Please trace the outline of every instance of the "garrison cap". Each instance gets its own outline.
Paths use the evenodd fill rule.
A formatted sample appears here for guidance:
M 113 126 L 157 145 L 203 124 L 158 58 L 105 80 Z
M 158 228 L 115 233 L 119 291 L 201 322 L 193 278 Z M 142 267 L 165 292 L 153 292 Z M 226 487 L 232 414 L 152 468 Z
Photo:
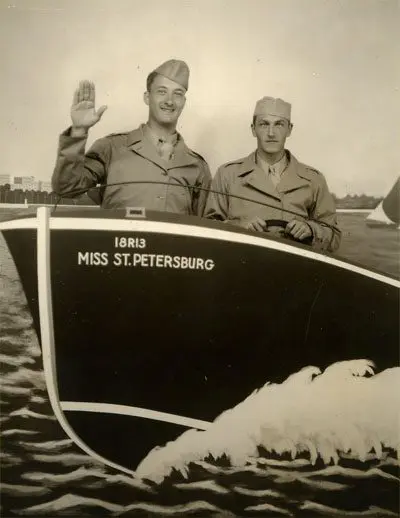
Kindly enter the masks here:
M 163 63 L 159 66 L 153 71 L 183 86 L 186 90 L 188 89 L 189 75 L 189 67 L 184 61 L 172 59 Z
M 266 96 L 261 99 L 257 101 L 254 112 L 254 116 L 261 115 L 272 115 L 281 117 L 286 119 L 290 121 L 291 117 L 291 104 L 279 98 L 268 97 Z

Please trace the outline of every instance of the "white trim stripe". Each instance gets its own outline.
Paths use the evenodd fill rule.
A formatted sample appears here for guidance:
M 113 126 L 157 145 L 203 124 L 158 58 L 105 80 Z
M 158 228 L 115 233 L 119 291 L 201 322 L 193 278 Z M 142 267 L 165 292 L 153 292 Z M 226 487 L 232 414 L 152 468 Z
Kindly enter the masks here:
M 351 271 L 400 288 L 400 281 L 388 277 L 325 255 L 316 253 L 311 250 L 296 247 L 286 243 L 244 234 L 198 226 L 145 220 L 127 220 L 70 218 L 66 222 L 66 218 L 52 218 L 50 224 L 51 229 L 60 230 L 96 230 L 120 232 L 145 232 L 180 235 L 243 244 L 247 244 L 280 251 L 326 263 L 347 270 Z
M 117 404 L 99 403 L 89 402 L 61 401 L 60 404 L 63 411 L 95 412 L 98 413 L 117 414 L 126 416 L 137 417 L 154 420 L 166 422 L 183 426 L 202 430 L 206 430 L 210 427 L 211 423 L 206 421 L 195 419 L 173 414 L 156 411 L 148 409 Z
M 38 225 L 38 219 L 35 214 L 31 216 L 33 217 L 17 219 L 9 221 L 4 221 L 0 222 L 0 231 L 8 230 L 25 229 L 36 229 Z
M 204 227 L 181 224 L 143 220 L 104 219 L 96 218 L 64 218 L 50 218 L 50 228 L 56 230 L 92 230 L 122 232 L 144 232 L 170 234 L 211 239 L 242 244 L 248 244 L 280 251 L 326 263 L 376 280 L 400 288 L 400 281 L 369 270 L 360 266 L 356 266 L 339 259 L 326 255 L 321 254 L 305 249 L 296 247 L 286 243 L 257 237 L 251 235 Z M 30 218 L 0 223 L 0 231 L 21 228 L 37 228 L 37 222 L 35 218 Z M 39 208 L 37 213 L 45 209 Z
M 56 358 L 54 336 L 51 283 L 50 244 L 50 220 L 48 208 L 43 207 L 38 209 L 37 256 L 38 291 L 39 303 L 40 325 L 43 363 L 43 367 L 49 399 L 54 413 L 59 423 L 69 437 L 87 454 L 102 463 L 131 475 L 135 475 L 135 472 L 108 460 L 99 455 L 83 442 L 71 427 L 68 422 L 61 408 L 59 400 L 56 369 Z

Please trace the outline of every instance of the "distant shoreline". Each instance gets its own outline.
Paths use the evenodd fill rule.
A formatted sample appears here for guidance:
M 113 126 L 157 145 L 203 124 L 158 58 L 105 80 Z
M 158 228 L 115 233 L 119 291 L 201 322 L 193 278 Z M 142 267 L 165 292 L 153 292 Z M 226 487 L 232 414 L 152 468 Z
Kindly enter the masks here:
M 23 207 L 27 205 L 40 206 L 40 205 L 51 206 L 54 204 L 66 206 L 87 206 L 96 205 L 92 199 L 86 193 L 73 199 L 60 196 L 53 192 L 36 191 L 28 190 L 18 190 L 10 191 L 10 184 L 0 185 L 0 206 L 6 204 L 11 206 L 14 204 Z M 340 197 L 333 193 L 332 196 L 337 210 L 374 210 L 384 198 L 363 194 L 349 194 Z
M 29 204 L 7 203 L 0 203 L 0 209 L 29 209 L 29 208 L 45 206 L 50 207 L 54 207 L 54 204 Z M 337 213 L 370 213 L 375 209 L 367 208 L 337 208 Z M 97 209 L 100 207 L 96 205 L 78 205 L 72 204 L 70 205 L 64 204 L 58 206 L 64 208 L 69 208 L 86 209 L 88 208 L 93 209 Z

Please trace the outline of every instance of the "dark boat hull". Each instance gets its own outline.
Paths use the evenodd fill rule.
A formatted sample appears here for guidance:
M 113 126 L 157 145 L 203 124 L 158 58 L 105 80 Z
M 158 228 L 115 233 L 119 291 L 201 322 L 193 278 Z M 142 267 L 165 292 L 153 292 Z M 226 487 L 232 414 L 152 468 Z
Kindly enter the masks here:
M 239 232 L 223 225 L 190 218 L 179 222 L 171 216 L 131 220 L 117 214 L 68 215 L 56 214 L 40 227 L 3 230 L 21 277 L 43 347 L 48 388 L 60 420 L 79 445 L 113 465 L 131 473 L 151 449 L 175 438 L 188 428 L 204 429 L 223 411 L 234 406 L 268 381 L 279 383 L 308 364 L 322 369 L 337 361 L 365 358 L 374 362 L 379 371 L 399 365 L 399 301 L 397 281 L 294 244 Z

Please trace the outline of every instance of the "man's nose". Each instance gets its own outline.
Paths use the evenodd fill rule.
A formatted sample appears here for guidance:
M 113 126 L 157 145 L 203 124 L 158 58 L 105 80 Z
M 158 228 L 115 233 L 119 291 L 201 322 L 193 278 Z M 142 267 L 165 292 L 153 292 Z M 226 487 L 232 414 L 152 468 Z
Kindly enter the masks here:
M 274 136 L 275 134 L 275 130 L 274 126 L 270 125 L 268 127 L 268 136 Z
M 165 102 L 168 104 L 172 104 L 173 102 L 173 98 L 172 93 L 167 93 L 165 98 Z

